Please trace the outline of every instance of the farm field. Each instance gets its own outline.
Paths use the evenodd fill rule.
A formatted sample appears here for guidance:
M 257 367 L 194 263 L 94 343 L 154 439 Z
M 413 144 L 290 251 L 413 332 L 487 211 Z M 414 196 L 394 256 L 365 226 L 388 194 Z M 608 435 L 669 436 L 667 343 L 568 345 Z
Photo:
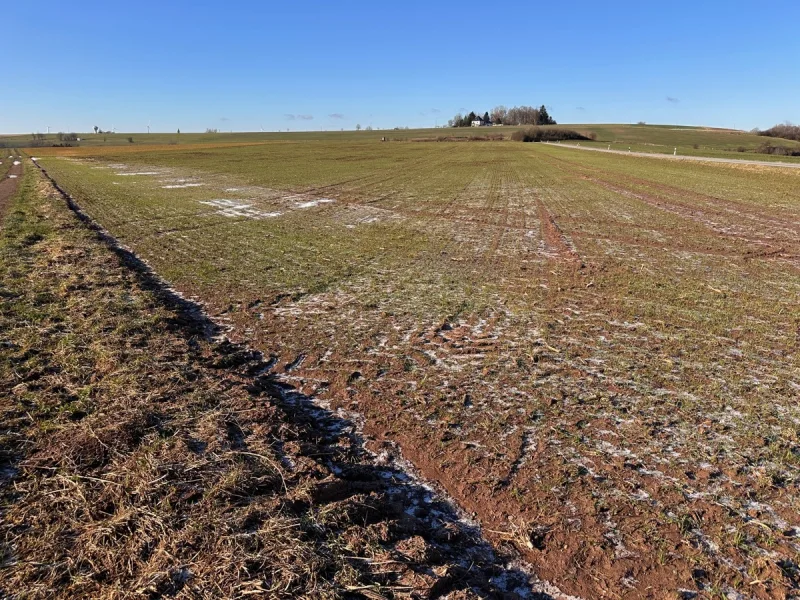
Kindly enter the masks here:
M 797 494 L 800 452 L 800 172 L 793 169 L 664 161 L 509 142 L 382 143 L 348 134 L 301 141 L 278 140 L 240 145 L 210 144 L 32 149 L 40 165 L 93 217 L 185 295 L 202 300 L 212 317 L 231 326 L 231 336 L 272 356 L 271 369 L 326 407 L 360 414 L 369 447 L 377 453 L 394 444 L 429 479 L 437 482 L 481 523 L 484 534 L 497 545 L 514 544 L 540 577 L 579 597 L 717 597 L 728 592 L 756 598 L 784 598 L 800 585 L 800 500 Z
M 13 191 L 0 186 L 0 259 L 0 508 L 0 596 L 5 598 L 256 597 L 281 598 L 470 597 L 518 597 L 513 590 L 563 597 L 556 589 L 513 566 L 514 553 L 496 551 L 437 494 L 419 483 L 388 451 L 378 460 L 364 453 L 354 425 L 339 416 L 312 406 L 304 396 L 260 373 L 268 367 L 257 353 L 217 337 L 215 325 L 170 293 L 129 255 L 110 245 L 69 209 L 63 196 L 32 166 Z
M 743 131 L 697 127 L 658 125 L 596 124 L 568 124 L 555 127 L 573 129 L 588 136 L 593 134 L 596 139 L 581 144 L 627 151 L 672 154 L 676 147 L 680 155 L 749 159 L 789 162 L 800 162 L 800 157 L 775 156 L 755 151 L 766 142 L 795 149 L 800 148 L 800 142 L 760 136 Z M 309 141 L 348 142 L 376 141 L 384 137 L 393 141 L 421 141 L 445 138 L 463 139 L 473 136 L 503 136 L 506 140 L 521 127 L 506 126 L 486 128 L 452 128 L 357 131 L 187 133 L 152 133 L 82 134 L 81 143 L 66 152 L 95 151 L 100 148 L 125 147 L 137 152 L 144 152 L 143 146 L 192 146 L 198 144 L 261 144 L 265 142 L 305 142 Z M 24 147 L 33 141 L 30 135 L 0 135 L 0 146 L 11 147 L 17 145 Z M 44 147 L 59 143 L 56 134 L 45 135 Z

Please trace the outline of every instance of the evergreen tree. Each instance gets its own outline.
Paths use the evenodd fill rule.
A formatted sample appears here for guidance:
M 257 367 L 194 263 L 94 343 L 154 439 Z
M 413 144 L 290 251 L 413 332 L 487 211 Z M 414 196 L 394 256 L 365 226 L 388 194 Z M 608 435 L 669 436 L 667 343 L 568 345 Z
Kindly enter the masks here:
M 539 110 L 539 118 L 540 124 L 549 125 L 556 124 L 555 120 L 550 117 L 546 108 L 543 104 Z

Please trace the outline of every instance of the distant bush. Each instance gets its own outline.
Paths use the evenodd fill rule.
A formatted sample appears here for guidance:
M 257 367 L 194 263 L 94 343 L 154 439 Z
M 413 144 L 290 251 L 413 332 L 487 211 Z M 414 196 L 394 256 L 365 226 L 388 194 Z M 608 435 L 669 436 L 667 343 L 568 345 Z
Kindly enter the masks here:
M 205 132 L 207 134 L 216 134 L 218 133 L 218 129 L 214 128 L 207 128 Z
M 758 135 L 800 141 L 800 126 L 795 125 L 788 123 L 777 125 L 765 131 L 757 131 Z
M 551 128 L 532 127 L 520 130 L 512 133 L 511 137 L 512 141 L 532 142 L 570 140 L 589 140 L 590 138 L 576 131 L 558 128 Z
M 132 137 L 128 137 L 127 140 L 129 143 L 133 143 L 134 141 Z
M 800 148 L 790 148 L 790 147 L 774 145 L 770 142 L 766 142 L 757 148 L 756 147 L 755 152 L 765 154 L 783 156 L 800 156 Z

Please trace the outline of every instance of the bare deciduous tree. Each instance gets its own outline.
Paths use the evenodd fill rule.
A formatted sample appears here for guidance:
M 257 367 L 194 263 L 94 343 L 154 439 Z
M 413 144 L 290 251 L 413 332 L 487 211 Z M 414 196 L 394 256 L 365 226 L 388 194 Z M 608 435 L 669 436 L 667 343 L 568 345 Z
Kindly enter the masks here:
M 493 123 L 498 124 L 505 124 L 506 115 L 508 111 L 504 105 L 499 105 L 492 109 L 491 114 L 491 119 Z

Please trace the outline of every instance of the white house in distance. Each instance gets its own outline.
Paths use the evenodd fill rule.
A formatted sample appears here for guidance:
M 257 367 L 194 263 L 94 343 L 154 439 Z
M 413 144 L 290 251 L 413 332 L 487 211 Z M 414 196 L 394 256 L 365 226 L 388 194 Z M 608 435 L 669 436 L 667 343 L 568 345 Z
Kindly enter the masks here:
M 476 119 L 471 122 L 471 126 L 474 127 L 488 126 L 492 126 L 492 124 L 490 120 L 484 121 L 482 117 L 477 117 Z

